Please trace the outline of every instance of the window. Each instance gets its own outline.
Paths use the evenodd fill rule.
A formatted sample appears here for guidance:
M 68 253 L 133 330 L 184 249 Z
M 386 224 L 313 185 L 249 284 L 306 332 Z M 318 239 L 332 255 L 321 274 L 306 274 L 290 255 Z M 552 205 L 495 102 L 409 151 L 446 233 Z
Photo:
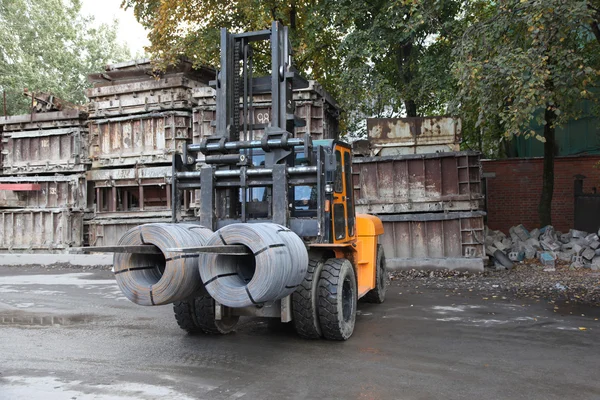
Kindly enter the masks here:
M 343 192 L 342 179 L 343 174 L 342 165 L 342 159 L 341 152 L 337 149 L 335 153 L 336 159 L 336 167 L 335 174 L 334 189 L 336 193 L 341 193 Z
M 335 204 L 333 208 L 334 214 L 334 232 L 336 240 L 340 240 L 345 238 L 346 234 L 345 229 L 346 231 L 346 222 L 345 209 L 344 204 Z
M 355 217 L 355 213 L 353 199 L 353 183 L 351 169 L 351 157 L 350 152 L 345 152 L 344 157 L 345 180 L 346 184 L 346 193 L 348 221 L 348 235 L 352 238 L 354 235 Z

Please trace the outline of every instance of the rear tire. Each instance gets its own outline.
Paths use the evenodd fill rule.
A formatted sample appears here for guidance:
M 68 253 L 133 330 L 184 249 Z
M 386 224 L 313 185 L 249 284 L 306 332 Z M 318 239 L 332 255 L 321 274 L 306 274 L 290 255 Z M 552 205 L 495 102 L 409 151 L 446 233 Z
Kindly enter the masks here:
M 322 258 L 309 259 L 308 269 L 305 277 L 303 281 L 292 295 L 292 313 L 293 317 L 292 321 L 295 329 L 299 336 L 306 339 L 317 339 L 322 337 L 318 314 L 318 294 L 317 296 L 319 278 L 324 262 Z
M 389 277 L 387 269 L 384 251 L 382 245 L 377 245 L 376 268 L 376 287 L 368 292 L 363 298 L 365 302 L 380 304 L 384 302 L 388 285 L 389 285 Z
M 346 340 L 352 335 L 355 325 L 357 306 L 357 284 L 354 269 L 349 260 L 340 258 L 341 259 L 330 259 L 325 262 L 319 279 L 318 290 L 318 312 L 320 324 L 323 336 L 327 339 L 334 340 Z
M 194 301 L 193 299 L 190 301 L 179 301 L 173 303 L 173 307 L 175 315 L 176 320 L 179 327 L 184 330 L 191 334 L 201 333 L 202 329 L 197 325 L 195 318 Z
M 231 316 L 227 317 L 223 316 L 221 320 L 215 320 L 215 300 L 211 297 L 207 295 L 203 295 L 195 298 L 194 304 L 195 318 L 195 322 L 201 331 L 207 334 L 227 334 L 233 332 L 240 318 L 236 316 Z

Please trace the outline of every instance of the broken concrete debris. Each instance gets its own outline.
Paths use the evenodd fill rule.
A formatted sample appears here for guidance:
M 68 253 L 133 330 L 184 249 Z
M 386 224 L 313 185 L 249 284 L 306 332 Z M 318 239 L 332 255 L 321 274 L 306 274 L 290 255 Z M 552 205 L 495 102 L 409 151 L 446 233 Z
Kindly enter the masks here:
M 519 262 L 530 259 L 538 258 L 544 267 L 544 271 L 554 271 L 557 260 L 570 264 L 570 269 L 589 268 L 600 271 L 600 230 L 596 233 L 590 233 L 578 230 L 572 229 L 567 233 L 556 231 L 553 226 L 549 226 L 528 230 L 522 225 L 510 227 L 507 237 L 502 231 L 493 231 L 486 227 L 486 237 L 485 242 L 486 254 L 492 258 L 497 269 L 509 269 L 507 261 L 514 262 Z

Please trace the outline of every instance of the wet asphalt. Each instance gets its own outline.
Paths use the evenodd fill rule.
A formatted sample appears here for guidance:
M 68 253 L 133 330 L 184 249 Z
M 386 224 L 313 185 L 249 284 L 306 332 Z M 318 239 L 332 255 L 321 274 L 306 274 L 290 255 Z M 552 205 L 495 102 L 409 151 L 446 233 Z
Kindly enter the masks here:
M 269 323 L 265 320 L 245 319 L 235 334 L 224 336 L 189 336 L 177 327 L 170 306 L 139 307 L 122 297 L 110 272 L 0 267 L 0 399 L 343 399 L 600 399 L 598 368 L 600 364 L 600 314 L 595 310 L 556 310 L 546 302 L 527 302 L 517 299 L 489 298 L 474 294 L 458 295 L 427 287 L 416 288 L 408 282 L 394 282 L 388 293 L 388 300 L 382 305 L 360 304 L 354 336 L 346 342 L 314 341 L 301 340 L 287 325 Z

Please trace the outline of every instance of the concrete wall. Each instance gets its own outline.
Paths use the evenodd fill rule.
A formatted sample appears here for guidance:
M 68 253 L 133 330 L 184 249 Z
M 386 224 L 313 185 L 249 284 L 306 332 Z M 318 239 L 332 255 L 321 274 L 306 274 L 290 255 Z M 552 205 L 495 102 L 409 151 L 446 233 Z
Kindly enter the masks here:
M 528 158 L 524 159 L 482 160 L 483 173 L 487 186 L 487 224 L 492 229 L 497 229 L 507 233 L 511 226 L 522 224 L 529 229 L 539 227 L 538 206 L 542 188 L 543 158 Z M 584 183 L 584 192 L 591 192 L 593 187 L 600 189 L 600 169 L 594 166 L 600 162 L 600 155 L 578 156 L 560 157 L 555 160 L 555 180 L 554 195 L 552 205 L 552 223 L 557 230 L 564 232 L 573 227 L 574 221 L 574 176 L 578 174 L 586 176 Z

